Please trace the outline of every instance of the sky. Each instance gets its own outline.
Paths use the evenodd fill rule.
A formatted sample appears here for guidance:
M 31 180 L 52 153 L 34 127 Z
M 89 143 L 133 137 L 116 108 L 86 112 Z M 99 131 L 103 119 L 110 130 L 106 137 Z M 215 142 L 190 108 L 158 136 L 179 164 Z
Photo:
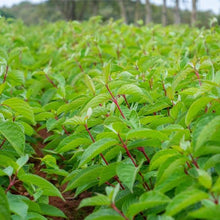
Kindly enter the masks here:
M 198 9 L 201 10 L 211 10 L 215 13 L 217 14 L 220 13 L 220 0 L 199 0 L 198 3 Z M 0 7 L 5 6 L 9 6 L 9 7 L 13 5 L 13 4 L 17 4 L 23 1 L 21 0 L 0 0 Z M 184 0 L 185 3 L 183 3 L 183 0 L 180 0 L 181 4 L 181 9 L 190 9 L 191 7 L 191 0 Z M 162 3 L 162 0 L 151 0 L 152 3 L 158 4 L 158 5 Z M 29 2 L 36 3 L 42 2 L 46 0 L 29 0 Z M 169 6 L 174 6 L 174 0 L 167 0 Z M 144 0 L 140 0 L 143 2 L 144 2 Z

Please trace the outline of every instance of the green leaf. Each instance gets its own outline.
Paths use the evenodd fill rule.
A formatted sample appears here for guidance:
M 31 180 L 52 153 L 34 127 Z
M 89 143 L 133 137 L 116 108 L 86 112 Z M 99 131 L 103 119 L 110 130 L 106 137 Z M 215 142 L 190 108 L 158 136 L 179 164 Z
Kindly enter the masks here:
M 88 99 L 88 97 L 84 96 L 80 97 L 79 97 L 67 104 L 63 105 L 58 108 L 57 113 L 58 115 L 64 112 L 65 113 L 67 113 L 71 111 L 72 110 L 78 109 L 79 108 L 84 105 L 84 104 Z
M 109 79 L 111 71 L 111 62 L 107 62 L 109 63 L 105 63 L 103 67 L 104 79 L 105 84 L 108 84 Z
M 172 149 L 167 149 L 159 151 L 153 156 L 153 158 L 151 160 L 150 166 L 150 170 L 153 170 L 157 168 L 162 164 L 170 157 L 177 155 L 178 155 L 178 152 Z
M 195 118 L 201 109 L 205 107 L 212 99 L 213 101 L 213 98 L 209 97 L 202 97 L 193 102 L 188 111 L 185 118 L 185 123 L 188 127 L 189 125 Z
M 109 198 L 107 196 L 100 194 L 97 195 L 97 196 L 89 198 L 83 199 L 80 204 L 78 208 L 79 209 L 86 206 L 100 206 L 104 205 L 109 206 L 111 202 Z
M 220 154 L 217 154 L 213 156 L 208 159 L 205 164 L 204 167 L 205 170 L 209 169 L 215 166 L 215 165 L 220 163 Z
M 78 116 L 73 116 L 75 117 L 66 120 L 65 123 L 65 124 L 70 125 L 84 125 L 85 123 L 85 121 L 82 117 Z
M 169 215 L 173 216 L 175 215 L 187 207 L 191 205 L 199 202 L 204 199 L 209 198 L 209 195 L 206 193 L 202 191 L 197 189 L 190 188 L 176 195 L 173 200 L 169 203 L 166 209 L 166 214 Z
M 202 207 L 199 209 L 189 213 L 189 216 L 194 218 L 197 219 L 201 219 L 214 220 L 218 220 L 220 215 L 220 205 L 215 205 L 211 207 Z
M 13 110 L 19 115 L 21 115 L 30 122 L 34 125 L 36 124 L 34 117 L 34 114 L 32 109 L 28 103 L 18 98 L 11 98 L 6 100 L 1 104 L 3 104 L 10 107 Z
M 112 163 L 107 166 L 104 166 L 103 171 L 102 171 L 100 176 L 99 185 L 101 185 L 116 175 L 116 170 L 118 163 L 119 162 L 114 162 L 116 163 Z
M 18 165 L 19 166 L 18 169 L 22 168 L 28 161 L 29 159 L 29 157 L 27 153 L 26 155 L 19 158 L 16 162 Z
M 65 214 L 59 209 L 51 205 L 40 203 L 39 204 L 41 210 L 41 214 L 43 215 L 50 216 L 58 217 L 67 218 Z
M 208 141 L 211 140 L 212 135 L 219 129 L 220 125 L 220 116 L 210 115 L 206 115 L 200 119 L 196 125 L 195 129 L 193 132 L 192 136 L 192 140 L 195 151 L 195 152 L 199 151 L 202 146 Z
M 54 196 L 56 196 L 62 198 L 64 200 L 62 195 L 58 189 L 51 183 L 45 179 L 39 176 L 32 174 L 25 174 L 18 177 L 21 181 L 29 185 L 35 185 L 41 189 L 42 189 L 43 193 L 43 195 Z
M 28 205 L 23 201 L 22 197 L 16 195 L 10 194 L 8 191 L 7 195 L 8 199 L 8 202 L 10 209 L 11 212 L 16 214 L 20 217 L 22 218 L 20 219 L 25 219 L 27 215 L 28 209 Z
M 122 94 L 135 95 L 143 95 L 143 92 L 141 88 L 134 84 L 128 84 L 121 86 L 118 90 L 118 94 Z
M 100 105 L 98 104 L 104 104 L 104 103 L 109 101 L 110 99 L 110 95 L 108 94 L 100 94 L 96 96 L 89 101 L 86 105 L 81 112 L 87 112 L 88 108 L 91 107 L 89 108 L 94 108 L 98 106 Z
M 161 205 L 163 205 L 169 202 L 170 202 L 170 198 L 163 194 L 159 192 L 155 191 L 150 191 L 141 195 L 139 201 L 130 205 L 128 209 L 127 214 L 128 216 L 132 217 L 145 210 L 151 208 Z
M 198 175 L 199 175 L 198 178 L 199 183 L 203 186 L 208 189 L 210 189 L 212 185 L 212 179 L 210 175 L 205 171 L 200 169 L 197 169 Z
M 220 178 L 219 176 L 215 184 L 214 183 L 214 187 L 211 189 L 215 192 L 218 192 L 219 194 L 220 190 Z
M 123 220 L 125 219 L 121 216 L 115 211 L 111 209 L 100 209 L 99 211 L 95 212 L 94 212 L 84 219 L 87 220 Z
M 107 149 L 111 147 L 117 143 L 118 143 L 118 141 L 114 139 L 109 138 L 105 138 L 100 140 L 99 140 L 89 146 L 84 152 L 81 158 L 79 166 L 80 167 L 87 163 L 88 162 L 93 158 Z
M 0 186 L 0 211 L 1 209 L 0 214 L 0 219 L 3 220 L 8 220 L 12 219 L 10 217 L 10 213 L 8 201 L 4 191 Z
M 20 126 L 19 126 L 15 123 L 8 121 L 3 121 L 5 122 L 0 122 L 0 133 L 6 138 L 16 151 L 19 155 L 23 155 L 25 146 L 25 136 Z
M 84 77 L 84 81 L 86 85 L 92 93 L 94 96 L 96 92 L 95 87 L 93 81 L 89 75 L 87 74 L 85 74 Z
M 159 131 L 146 128 L 140 128 L 136 129 L 132 129 L 129 133 L 128 131 L 127 138 L 128 139 L 147 139 L 145 138 L 152 139 L 158 139 L 162 141 L 167 139 L 167 136 L 163 133 Z
M 17 170 L 18 168 L 18 164 L 11 158 L 7 156 L 3 155 L 0 154 L 0 167 L 9 167 L 9 166 L 13 167 L 14 170 Z
M 81 137 L 74 135 L 70 136 L 69 136 L 62 140 L 58 146 L 56 150 L 56 152 L 61 153 L 66 152 L 72 150 L 73 150 L 77 147 L 81 145 L 88 145 L 92 143 L 90 139 L 89 138 Z
M 75 175 L 73 175 L 72 179 L 70 181 L 67 186 L 65 190 L 66 191 L 68 191 L 83 185 L 89 183 L 87 182 L 91 182 L 95 180 L 99 177 L 101 172 L 102 172 L 103 168 L 103 166 L 99 165 L 94 165 L 81 170 Z M 71 177 L 67 176 L 68 179 L 70 179 L 70 178 Z
M 122 183 L 126 185 L 132 193 L 133 191 L 133 186 L 138 172 L 140 167 L 136 167 L 132 164 L 120 163 L 119 164 L 117 167 L 116 171 L 118 176 Z

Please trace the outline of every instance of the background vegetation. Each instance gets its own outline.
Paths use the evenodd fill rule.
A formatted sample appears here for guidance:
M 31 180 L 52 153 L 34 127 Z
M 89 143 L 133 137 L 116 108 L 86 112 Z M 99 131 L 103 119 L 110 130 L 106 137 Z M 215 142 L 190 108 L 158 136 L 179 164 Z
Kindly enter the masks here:
M 177 23 L 190 24 L 195 21 L 192 21 L 191 11 L 187 10 L 179 10 L 179 7 L 172 8 L 166 7 L 166 9 L 163 13 L 164 7 L 168 1 L 162 1 L 164 6 L 159 6 L 154 4 L 149 1 L 149 9 L 146 8 L 144 4 L 140 2 L 140 0 L 135 1 L 129 0 L 90 0 L 92 1 L 85 0 L 81 0 L 77 1 L 73 0 L 69 1 L 63 0 L 49 0 L 45 2 L 38 4 L 32 4 L 28 2 L 23 2 L 10 8 L 4 8 L 0 9 L 2 15 L 8 17 L 12 17 L 22 19 L 24 23 L 30 25 L 39 23 L 44 21 L 44 20 L 53 22 L 62 19 L 71 20 L 75 19 L 80 21 L 87 20 L 92 16 L 101 15 L 104 21 L 111 18 L 116 19 L 124 18 L 125 15 L 126 23 L 137 23 L 137 20 L 141 19 L 146 23 L 152 22 L 157 24 L 162 22 L 166 25 Z M 202 26 L 209 27 L 209 19 L 215 16 L 220 22 L 220 16 L 214 15 L 212 11 L 198 11 L 196 16 L 196 26 Z M 179 4 L 180 0 L 174 2 Z M 163 18 L 164 13 L 167 18 Z

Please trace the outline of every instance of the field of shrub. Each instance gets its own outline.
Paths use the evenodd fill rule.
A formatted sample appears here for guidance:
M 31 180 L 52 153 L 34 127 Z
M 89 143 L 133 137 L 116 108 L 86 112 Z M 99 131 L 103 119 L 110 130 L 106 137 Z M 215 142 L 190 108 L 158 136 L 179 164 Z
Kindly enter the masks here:
M 0 176 L 0 220 L 53 219 L 75 219 L 98 220 L 142 219 L 155 220 L 194 219 L 217 219 L 220 215 L 220 76 L 220 27 L 214 24 L 208 29 L 199 29 L 186 26 L 143 26 L 125 25 L 119 21 L 102 23 L 99 17 L 95 17 L 86 22 L 60 22 L 27 27 L 19 21 L 7 21 L 0 17 Z M 65 209 L 65 204 L 69 204 L 69 210 Z

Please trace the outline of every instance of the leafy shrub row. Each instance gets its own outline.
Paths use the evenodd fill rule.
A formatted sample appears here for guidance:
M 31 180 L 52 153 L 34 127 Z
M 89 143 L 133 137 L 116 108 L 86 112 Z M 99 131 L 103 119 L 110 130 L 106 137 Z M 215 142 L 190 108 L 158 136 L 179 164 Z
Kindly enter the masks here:
M 218 26 L 207 30 L 185 27 L 169 26 L 164 28 L 160 26 L 137 27 L 116 22 L 101 23 L 99 18 L 93 18 L 88 22 L 82 23 L 78 22 L 47 24 L 41 26 L 27 27 L 20 22 L 10 23 L 0 18 L 1 31 L 0 68 L 1 81 L 0 90 L 0 198 L 0 219 L 45 219 L 51 216 L 65 217 L 62 211 L 49 204 L 49 197 L 56 196 L 64 199 L 61 186 L 66 186 L 65 192 L 74 190 L 76 197 L 86 190 L 97 194 L 83 200 L 78 208 L 95 205 L 95 211 L 85 219 L 152 219 L 216 219 L 220 214 L 219 198 L 220 188 L 220 129 L 220 58 L 219 54 L 220 30 Z M 46 131 L 47 136 L 42 142 L 39 133 L 40 129 Z

